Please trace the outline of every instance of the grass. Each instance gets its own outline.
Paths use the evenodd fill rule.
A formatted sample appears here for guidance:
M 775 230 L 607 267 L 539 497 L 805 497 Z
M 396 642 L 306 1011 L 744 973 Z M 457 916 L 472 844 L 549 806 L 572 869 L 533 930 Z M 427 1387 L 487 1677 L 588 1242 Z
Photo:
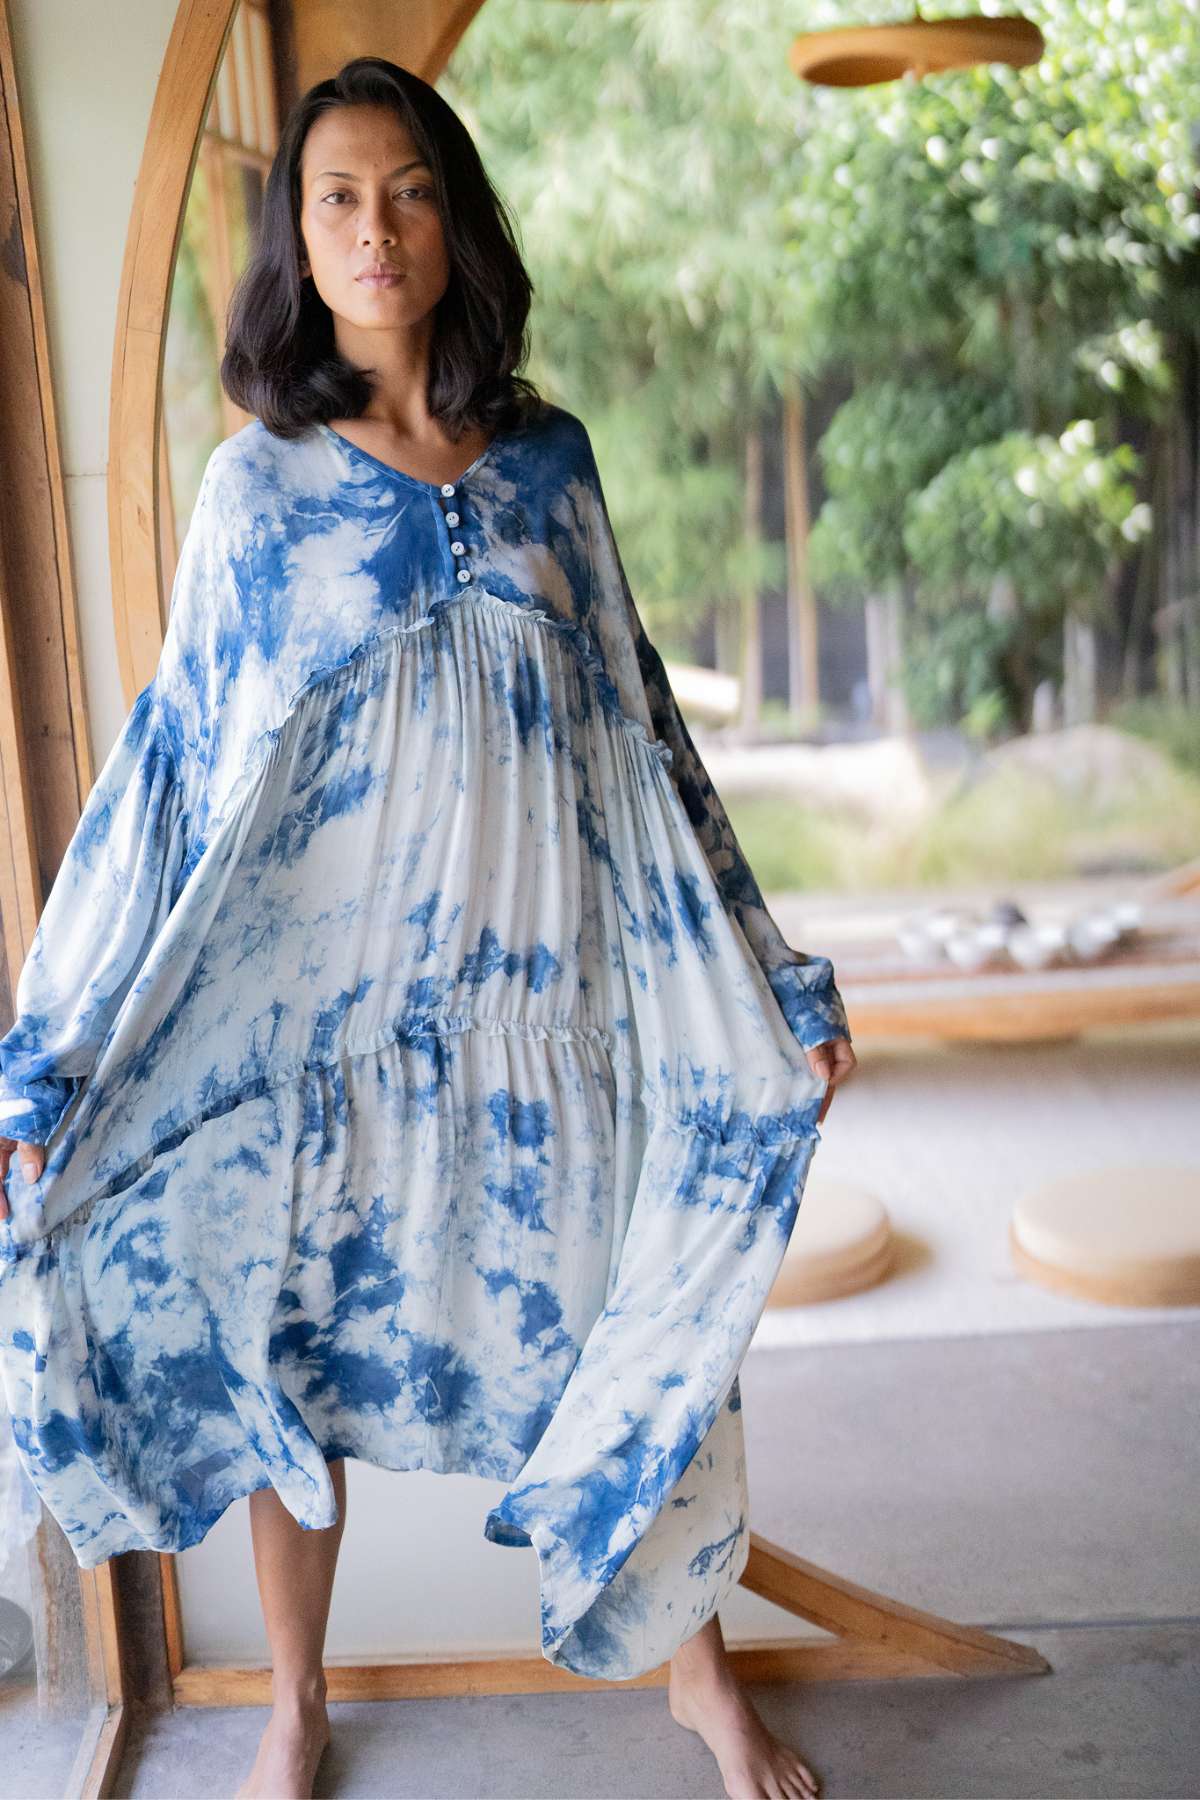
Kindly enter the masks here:
M 931 887 L 992 881 L 1073 879 L 1102 872 L 1154 873 L 1200 855 L 1200 773 L 1169 764 L 1150 782 L 1115 799 L 1101 795 L 1090 800 L 1065 797 L 1048 782 L 1016 767 L 997 769 L 968 786 L 950 785 L 922 821 L 903 829 L 822 813 L 775 793 L 731 798 L 727 808 L 742 848 L 763 890 L 771 892 L 822 890 L 863 892 L 892 887 Z
M 1153 742 L 1186 771 L 1200 776 L 1200 709 L 1153 699 L 1138 699 L 1122 703 L 1108 711 L 1105 722 L 1118 729 Z

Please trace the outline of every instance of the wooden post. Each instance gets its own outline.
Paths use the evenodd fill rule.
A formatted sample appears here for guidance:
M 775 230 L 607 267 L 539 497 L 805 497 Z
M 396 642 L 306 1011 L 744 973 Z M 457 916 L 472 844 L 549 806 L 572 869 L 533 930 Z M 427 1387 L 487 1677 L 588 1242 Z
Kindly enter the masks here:
M 761 427 L 755 422 L 748 427 L 745 440 L 744 539 L 747 551 L 745 575 L 741 586 L 742 620 L 740 665 L 741 671 L 741 696 L 740 723 L 743 734 L 751 735 L 760 724 L 762 693 L 762 647 L 759 584 L 757 574 L 761 527 L 763 445 Z

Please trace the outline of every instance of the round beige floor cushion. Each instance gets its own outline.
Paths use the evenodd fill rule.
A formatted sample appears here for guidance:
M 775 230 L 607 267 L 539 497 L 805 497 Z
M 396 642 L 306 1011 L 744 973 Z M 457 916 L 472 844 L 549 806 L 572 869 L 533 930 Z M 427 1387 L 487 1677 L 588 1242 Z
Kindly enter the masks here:
M 1200 1168 L 1135 1164 L 1083 1172 L 1048 1183 L 1021 1200 L 1012 1211 L 1008 1241 L 1016 1269 L 1030 1280 L 1062 1293 L 1107 1304 L 1149 1306 L 1200 1304 Z
M 777 1277 L 767 1298 L 767 1306 L 792 1306 L 841 1297 L 877 1283 L 889 1272 L 892 1259 L 892 1230 L 887 1210 L 874 1192 L 833 1177 L 825 1177 L 815 1166 L 808 1178 L 793 1232 Z

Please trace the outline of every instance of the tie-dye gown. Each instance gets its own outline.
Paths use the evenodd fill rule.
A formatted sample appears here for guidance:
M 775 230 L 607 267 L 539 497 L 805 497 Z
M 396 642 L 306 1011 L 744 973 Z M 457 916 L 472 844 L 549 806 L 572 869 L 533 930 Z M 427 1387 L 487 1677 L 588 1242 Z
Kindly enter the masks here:
M 588 432 L 575 415 L 551 405 L 531 423 L 499 434 L 457 482 L 440 486 L 401 474 L 324 425 L 284 441 L 255 420 L 212 454 L 179 559 L 163 652 L 98 777 L 47 901 L 17 988 L 17 1019 L 0 1044 L 0 1133 L 49 1145 L 42 1177 L 28 1184 L 13 1153 L 0 1238 L 0 1366 L 22 1463 L 85 1569 L 130 1548 L 178 1551 L 199 1541 L 231 1502 L 270 1483 L 306 1528 L 338 1517 L 326 1458 L 473 1473 L 508 1484 L 482 1525 L 488 1540 L 536 1550 L 543 1656 L 585 1676 L 626 1679 L 658 1666 L 710 1616 L 745 1567 L 749 1526 L 737 1373 L 796 1220 L 825 1089 L 803 1050 L 849 1031 L 829 960 L 789 949 L 767 911 L 641 625 L 615 544 Z

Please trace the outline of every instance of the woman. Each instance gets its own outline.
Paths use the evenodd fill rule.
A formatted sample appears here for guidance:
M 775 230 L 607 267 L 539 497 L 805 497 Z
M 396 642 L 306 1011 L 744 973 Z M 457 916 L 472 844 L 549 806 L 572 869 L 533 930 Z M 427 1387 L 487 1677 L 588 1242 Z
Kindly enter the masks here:
M 670 1711 L 711 1746 L 731 1796 L 815 1793 L 812 1770 L 766 1729 L 730 1674 L 715 1610 L 749 1553 L 737 1370 L 788 1240 L 831 1091 L 855 1066 L 831 964 L 783 944 L 693 746 L 625 582 L 585 427 L 518 378 L 531 288 L 470 136 L 433 88 L 387 61 L 361 57 L 305 95 L 289 119 L 268 181 L 260 240 L 232 306 L 222 382 L 254 420 L 211 457 L 178 565 L 162 657 L 101 774 L 45 907 L 18 989 L 18 1019 L 0 1047 L 3 1173 L 17 1149 L 26 1185 L 2 1205 L 0 1354 L 17 1440 L 30 1473 L 84 1567 L 129 1547 L 186 1548 L 245 1493 L 272 1659 L 274 1710 L 243 1794 L 308 1795 L 328 1732 L 321 1653 L 346 1502 L 344 1458 L 474 1472 L 510 1483 L 483 1527 L 490 1540 L 537 1550 L 544 1655 L 582 1673 L 627 1679 L 670 1658 Z

